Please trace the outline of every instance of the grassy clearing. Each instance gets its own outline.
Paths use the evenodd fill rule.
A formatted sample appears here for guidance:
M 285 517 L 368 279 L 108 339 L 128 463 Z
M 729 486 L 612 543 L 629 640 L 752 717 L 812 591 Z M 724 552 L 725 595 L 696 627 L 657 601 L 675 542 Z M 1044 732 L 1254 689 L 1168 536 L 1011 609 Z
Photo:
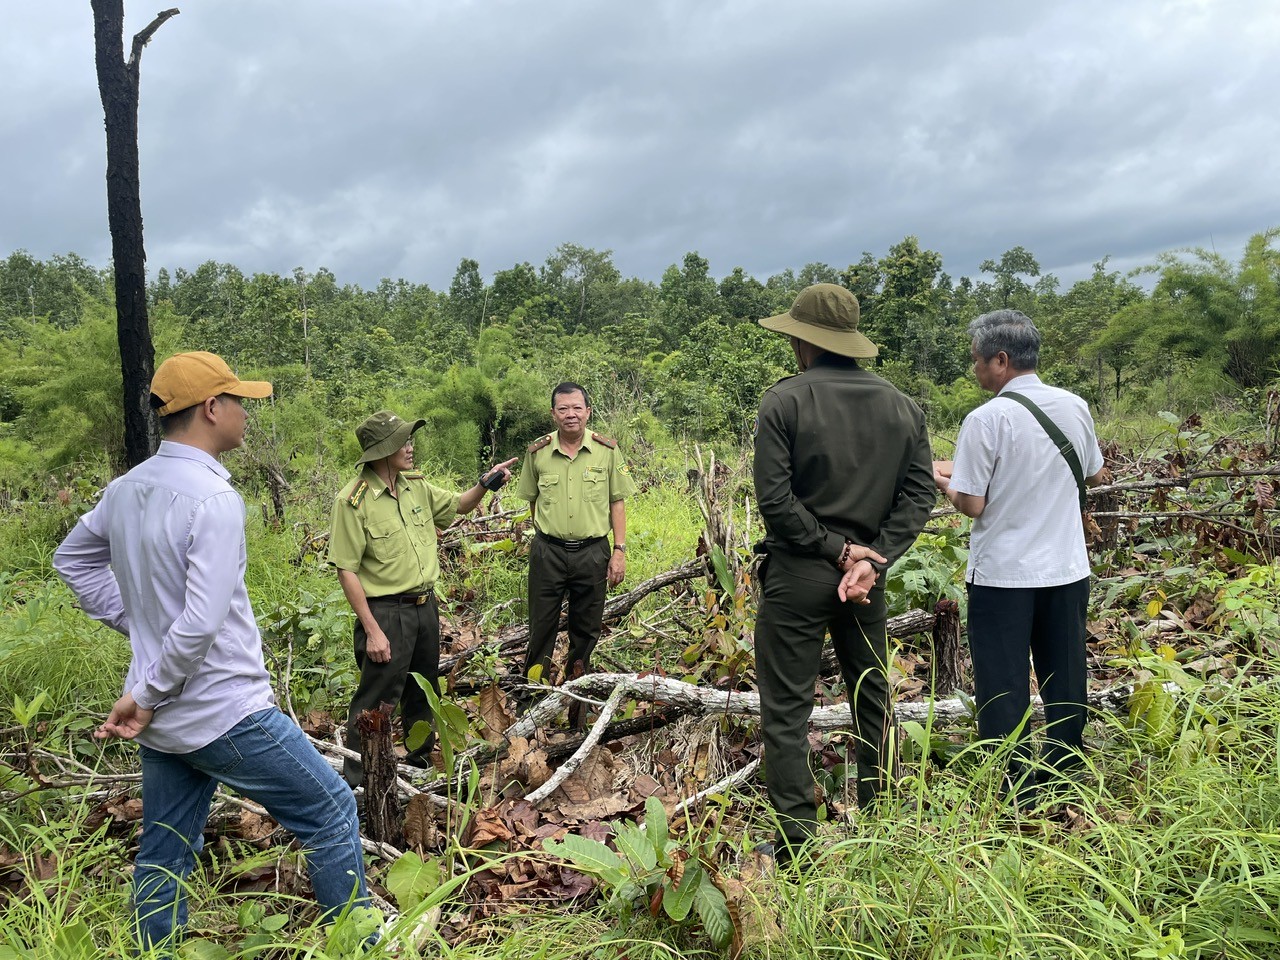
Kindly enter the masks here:
M 1274 682 L 1241 681 L 1207 687 L 1203 697 L 1180 699 L 1174 719 L 1179 736 L 1163 747 L 1118 718 L 1097 719 L 1090 727 L 1091 764 L 1066 804 L 1051 802 L 1021 818 L 995 797 L 995 762 L 987 752 L 970 747 L 941 768 L 929 757 L 910 766 L 883 812 L 826 826 L 812 866 L 766 878 L 757 877 L 747 850 L 769 830 L 757 797 L 744 796 L 755 825 L 747 837 L 703 819 L 682 842 L 716 852 L 723 872 L 744 882 L 741 908 L 749 957 L 980 958 L 1250 958 L 1280 956 L 1280 713 Z M 0 843 L 9 883 L 22 882 L 24 894 L 8 901 L 0 926 L 10 957 L 44 956 L 42 944 L 63 944 L 65 957 L 121 954 L 127 916 L 127 834 L 86 825 L 92 803 L 56 793 L 38 808 L 0 813 Z M 719 957 L 696 923 L 675 924 L 639 905 L 629 917 L 588 902 L 566 912 L 538 904 L 530 913 L 476 922 L 455 946 L 432 941 L 426 954 L 460 958 Z M 194 956 L 351 957 L 350 931 L 317 929 L 309 902 L 295 894 L 244 896 L 235 882 L 282 854 L 215 847 L 191 881 L 193 936 L 212 941 Z M 444 918 L 463 915 L 463 902 L 444 897 Z M 396 927 L 407 931 L 432 904 L 427 904 Z M 1214 739 L 1195 741 L 1212 727 Z
M 1274 569 L 1258 556 L 1257 582 L 1226 572 L 1184 532 L 1169 529 L 1154 539 L 1161 552 L 1115 558 L 1134 577 L 1095 590 L 1100 617 L 1115 621 L 1114 656 L 1128 665 L 1184 682 L 1179 695 L 1150 701 L 1134 718 L 1099 717 L 1090 725 L 1091 766 L 1070 800 L 1020 818 L 996 797 L 995 760 L 966 742 L 971 730 L 925 731 L 903 743 L 906 768 L 891 801 L 875 816 L 835 817 L 824 829 L 817 862 L 802 872 L 760 878 L 750 849 L 773 832 L 758 782 L 713 803 L 677 836 L 684 849 L 705 852 L 742 891 L 739 905 L 747 957 L 1074 958 L 1280 958 L 1280 699 L 1276 695 Z M 99 748 L 86 734 L 117 696 L 129 654 L 123 638 L 84 619 L 48 569 L 53 546 L 90 497 L 77 488 L 44 510 L 0 513 L 0 759 L 21 774 L 0 775 L 7 802 L 0 817 L 0 958 L 122 956 L 128 948 L 128 889 L 133 821 L 113 813 L 102 823 L 103 795 L 88 796 L 86 787 L 40 788 L 54 754 L 102 771 L 134 767 L 130 747 Z M 355 679 L 349 648 L 351 616 L 333 575 L 310 544 L 326 527 L 336 476 L 297 493 L 280 530 L 265 524 L 254 493 L 249 500 L 249 589 L 264 630 L 269 667 L 280 683 L 291 665 L 290 696 L 298 712 L 343 709 Z M 722 956 L 696 919 L 675 923 L 643 901 L 610 906 L 607 895 L 563 902 L 534 901 L 522 913 L 472 914 L 468 895 L 442 885 L 393 928 L 402 932 L 435 915 L 448 940 L 428 936 L 424 955 L 463 958 L 649 958 Z M 191 880 L 191 958 L 354 958 L 367 917 L 329 929 L 318 927 L 295 854 L 277 845 L 261 849 L 219 833 Z M 693 556 L 702 522 L 686 473 L 697 461 L 688 453 L 664 447 L 634 459 L 642 490 L 629 504 L 627 588 Z M 522 620 L 525 568 L 508 532 L 487 542 L 474 539 L 446 555 L 441 589 L 456 621 L 480 622 L 485 634 Z M 1200 613 L 1203 635 L 1184 637 L 1189 653 L 1256 651 L 1267 661 L 1226 681 L 1187 682 L 1176 653 L 1143 640 L 1142 629 L 1156 608 L 1222 607 L 1221 620 Z M 890 588 L 904 597 L 937 597 L 962 567 L 962 530 L 934 532 L 896 568 Z M 638 668 L 675 666 L 681 648 L 650 631 L 670 597 L 654 597 L 600 646 L 600 660 Z M 718 481 L 722 507 L 749 544 L 744 463 L 730 455 Z M 714 655 L 704 581 L 676 612 L 690 623 L 702 654 Z M 755 615 L 749 604 L 717 629 L 730 638 Z M 1198 442 L 1165 423 L 1163 440 L 1195 451 Z M 452 863 L 479 862 L 454 846 L 443 859 Z M 374 863 L 374 882 L 386 885 L 388 864 Z

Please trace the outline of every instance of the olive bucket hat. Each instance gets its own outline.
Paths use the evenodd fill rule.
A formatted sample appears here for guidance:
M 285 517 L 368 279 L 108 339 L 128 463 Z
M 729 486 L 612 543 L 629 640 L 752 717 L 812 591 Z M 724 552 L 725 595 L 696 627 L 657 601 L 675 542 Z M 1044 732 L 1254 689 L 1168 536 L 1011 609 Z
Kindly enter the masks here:
M 363 451 L 362 456 L 357 460 L 357 464 L 373 462 L 391 455 L 404 446 L 412 434 L 427 422 L 423 419 L 408 421 L 389 411 L 380 411 L 366 418 L 356 429 L 355 433 Z
M 859 318 L 859 306 L 856 298 L 850 291 L 836 284 L 818 283 L 801 290 L 788 313 L 760 319 L 759 323 L 767 329 L 795 337 L 829 352 L 852 358 L 867 359 L 877 357 L 878 347 L 857 330 Z

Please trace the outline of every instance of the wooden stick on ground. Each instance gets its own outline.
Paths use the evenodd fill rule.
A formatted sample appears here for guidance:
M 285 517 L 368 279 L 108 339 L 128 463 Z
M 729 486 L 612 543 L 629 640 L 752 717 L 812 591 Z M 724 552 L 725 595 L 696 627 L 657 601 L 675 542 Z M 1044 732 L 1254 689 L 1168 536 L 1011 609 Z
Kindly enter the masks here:
M 577 751 L 557 769 L 555 773 L 542 786 L 528 794 L 525 799 L 535 804 L 550 796 L 582 763 L 590 754 L 600 740 L 613 714 L 622 700 L 625 687 L 620 683 L 610 695 L 591 731 Z

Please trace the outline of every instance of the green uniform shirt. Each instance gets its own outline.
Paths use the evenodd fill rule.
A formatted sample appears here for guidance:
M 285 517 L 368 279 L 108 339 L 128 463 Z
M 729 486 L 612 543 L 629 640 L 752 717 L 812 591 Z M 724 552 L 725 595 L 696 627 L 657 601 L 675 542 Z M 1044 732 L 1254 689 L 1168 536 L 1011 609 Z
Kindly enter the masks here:
M 439 576 L 436 529 L 449 526 L 457 514 L 460 496 L 432 485 L 418 472 L 401 472 L 396 479 L 397 498 L 390 495 L 386 483 L 367 465 L 358 476 L 345 486 L 336 498 L 332 513 L 327 561 L 335 567 L 356 573 L 368 598 L 432 589 Z
M 893 563 L 910 547 L 925 523 L 937 497 L 925 417 L 918 405 L 882 378 L 857 366 L 856 361 L 826 352 L 806 372 L 780 381 L 763 394 L 756 429 L 753 482 L 769 549 L 830 566 L 839 559 L 845 538 L 874 549 Z
M 610 529 L 609 505 L 636 493 L 636 488 L 620 451 L 597 435 L 587 432 L 577 453 L 571 458 L 561 450 L 557 433 L 550 434 L 530 446 L 519 480 L 517 495 L 534 505 L 536 529 L 550 536 L 567 540 L 587 539 L 606 535 Z

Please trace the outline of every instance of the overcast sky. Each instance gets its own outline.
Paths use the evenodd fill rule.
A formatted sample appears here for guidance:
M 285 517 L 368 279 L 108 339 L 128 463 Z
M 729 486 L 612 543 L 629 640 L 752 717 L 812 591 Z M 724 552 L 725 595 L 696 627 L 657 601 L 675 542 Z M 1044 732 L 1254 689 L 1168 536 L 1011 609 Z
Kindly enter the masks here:
M 936 0 L 682 0 L 305 0 L 129 0 L 126 37 L 142 29 L 167 1 L 183 11 L 161 28 L 143 56 L 140 112 L 143 208 L 149 272 L 217 259 L 251 272 L 327 266 L 343 281 L 370 286 L 386 275 L 446 289 L 461 257 L 476 258 L 485 277 L 525 259 L 539 265 L 561 242 L 612 250 L 621 273 L 653 280 L 692 249 L 707 257 L 717 278 L 740 266 L 759 277 L 817 260 L 841 267 L 914 234 L 958 277 L 1017 244 L 1032 250 L 1044 269 L 1072 282 L 1105 254 L 1125 270 L 1179 246 L 1212 246 L 1235 259 L 1248 235 L 1280 224 L 1280 3 L 1264 0 L 1075 0 L 1057 3 Z M 105 148 L 88 0 L 0 0 L 0 58 L 8 76 L 0 106 L 0 257 L 20 247 L 41 258 L 71 250 L 102 266 L 109 262 L 104 180 Z

